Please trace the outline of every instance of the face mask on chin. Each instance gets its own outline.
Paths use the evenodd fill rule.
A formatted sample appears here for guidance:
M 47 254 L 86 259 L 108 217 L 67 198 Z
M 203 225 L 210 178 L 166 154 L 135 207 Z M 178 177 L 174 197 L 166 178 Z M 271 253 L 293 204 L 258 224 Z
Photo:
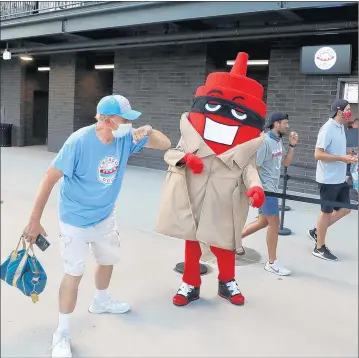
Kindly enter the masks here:
M 119 126 L 115 121 L 114 124 L 115 122 L 118 126 L 119 127 L 115 130 L 112 130 L 112 133 L 115 138 L 121 138 L 125 136 L 132 131 L 132 123 L 119 124 Z

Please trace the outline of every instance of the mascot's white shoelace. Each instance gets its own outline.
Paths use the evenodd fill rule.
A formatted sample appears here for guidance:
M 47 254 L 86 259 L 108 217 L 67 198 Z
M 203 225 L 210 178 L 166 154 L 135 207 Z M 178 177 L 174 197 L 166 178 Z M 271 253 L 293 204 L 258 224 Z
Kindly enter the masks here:
M 241 293 L 237 284 L 235 281 L 231 281 L 227 283 L 226 284 L 226 285 L 230 291 L 232 295 L 236 295 Z
M 185 283 L 182 283 L 177 293 L 181 295 L 187 296 L 189 292 L 190 293 L 194 288 L 194 286 L 189 285 Z

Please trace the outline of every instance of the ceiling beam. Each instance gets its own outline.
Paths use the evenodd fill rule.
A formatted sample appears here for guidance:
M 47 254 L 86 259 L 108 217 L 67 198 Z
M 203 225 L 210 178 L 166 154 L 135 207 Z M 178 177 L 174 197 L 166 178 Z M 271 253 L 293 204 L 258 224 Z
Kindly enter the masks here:
M 69 41 L 67 42 L 84 42 L 88 41 L 93 40 L 93 39 L 83 36 L 67 32 L 61 32 L 63 33 L 53 36 L 54 37 L 61 40 L 65 39 Z
M 26 47 L 39 46 L 46 46 L 46 44 L 45 43 L 32 41 L 25 40 L 21 42 L 21 45 Z
M 194 21 L 192 20 L 187 22 L 185 21 L 181 21 L 175 24 L 178 26 L 184 29 L 193 30 L 191 31 L 208 30 L 212 30 L 216 28 L 215 25 L 216 24 L 211 24 L 205 21 L 198 20 Z
M 101 49 L 153 46 L 166 43 L 176 44 L 181 43 L 211 42 L 216 41 L 239 40 L 257 38 L 273 37 L 280 36 L 284 37 L 289 35 L 292 36 L 295 32 L 299 36 L 327 33 L 328 31 L 337 33 L 350 32 L 358 32 L 358 22 L 341 22 L 327 23 L 297 24 L 282 26 L 276 26 L 257 28 L 238 29 L 238 28 L 224 30 L 206 31 L 200 31 L 193 33 L 185 33 L 149 36 L 143 36 L 127 38 L 114 38 L 110 39 L 94 40 L 82 43 L 68 43 L 45 46 L 47 47 L 35 48 L 11 49 L 14 55 L 24 52 L 31 54 L 50 53 L 72 51 L 88 51 Z

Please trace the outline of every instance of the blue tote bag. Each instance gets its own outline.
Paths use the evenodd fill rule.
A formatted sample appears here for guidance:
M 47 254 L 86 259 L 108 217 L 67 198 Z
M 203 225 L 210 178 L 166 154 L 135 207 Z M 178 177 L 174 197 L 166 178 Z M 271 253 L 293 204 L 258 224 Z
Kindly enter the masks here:
M 32 244 L 29 244 L 27 248 L 23 237 L 21 237 L 16 248 L 9 256 L 1 266 L 1 279 L 11 286 L 18 288 L 24 295 L 31 297 L 34 304 L 39 300 L 40 293 L 42 293 L 46 286 L 47 276 L 42 266 L 36 257 L 34 253 Z M 21 243 L 23 248 L 19 250 Z M 32 254 L 30 256 L 30 249 Z

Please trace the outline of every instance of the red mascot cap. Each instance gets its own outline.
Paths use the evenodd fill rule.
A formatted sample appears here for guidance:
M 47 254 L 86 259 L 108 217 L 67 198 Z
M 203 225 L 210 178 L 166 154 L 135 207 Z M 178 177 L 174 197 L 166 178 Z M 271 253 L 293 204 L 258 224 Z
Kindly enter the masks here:
M 264 91 L 263 86 L 254 80 L 246 77 L 247 69 L 248 53 L 239 52 L 237 56 L 236 60 L 230 72 L 231 73 L 221 72 L 217 72 L 209 74 L 204 86 L 199 87 L 195 93 L 195 97 L 208 96 L 212 94 L 217 97 L 222 97 L 227 100 L 239 103 L 257 113 L 260 117 L 264 118 L 266 113 L 266 105 L 262 100 Z M 222 95 L 219 94 L 221 91 Z

